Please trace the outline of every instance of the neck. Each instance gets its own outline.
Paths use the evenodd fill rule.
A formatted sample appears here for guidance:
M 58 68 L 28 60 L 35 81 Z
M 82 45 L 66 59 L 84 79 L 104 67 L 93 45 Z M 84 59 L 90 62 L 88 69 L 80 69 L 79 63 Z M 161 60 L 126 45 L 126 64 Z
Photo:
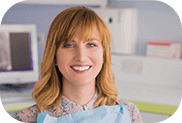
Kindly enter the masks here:
M 69 83 L 63 82 L 63 87 L 62 94 L 71 101 L 75 103 L 80 105 L 84 105 L 91 101 L 94 96 L 96 92 L 95 87 L 95 82 L 92 83 L 88 85 L 80 86 Z

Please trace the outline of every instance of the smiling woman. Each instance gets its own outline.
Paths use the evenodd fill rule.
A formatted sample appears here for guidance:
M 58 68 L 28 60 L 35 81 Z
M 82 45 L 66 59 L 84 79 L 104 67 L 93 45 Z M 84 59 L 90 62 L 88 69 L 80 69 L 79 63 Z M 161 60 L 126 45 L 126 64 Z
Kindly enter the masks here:
M 40 79 L 36 84 L 32 96 L 36 103 L 36 104 L 26 109 L 21 110 L 14 115 L 14 118 L 26 122 L 49 122 L 53 123 L 64 122 L 64 123 L 71 122 L 95 122 L 118 123 L 142 123 L 142 121 L 138 108 L 132 103 L 122 100 L 118 100 L 118 91 L 116 87 L 113 74 L 111 70 L 111 51 L 110 47 L 111 39 L 111 35 L 109 29 L 95 12 L 85 7 L 73 7 L 65 10 L 56 16 L 51 25 L 48 33 L 44 55 L 41 65 L 41 70 Z

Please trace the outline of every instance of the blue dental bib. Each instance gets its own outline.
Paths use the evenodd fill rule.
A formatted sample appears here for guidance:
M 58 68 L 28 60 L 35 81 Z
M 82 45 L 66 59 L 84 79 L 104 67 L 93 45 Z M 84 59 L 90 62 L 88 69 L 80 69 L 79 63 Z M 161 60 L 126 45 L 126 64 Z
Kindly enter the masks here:
M 128 112 L 125 107 L 124 107 L 120 105 L 108 106 L 105 105 L 101 106 L 92 110 L 88 110 L 79 112 L 75 112 L 75 113 L 59 117 L 58 118 L 50 116 L 47 112 L 41 113 L 39 113 L 37 119 L 37 123 L 131 123 L 131 120 Z

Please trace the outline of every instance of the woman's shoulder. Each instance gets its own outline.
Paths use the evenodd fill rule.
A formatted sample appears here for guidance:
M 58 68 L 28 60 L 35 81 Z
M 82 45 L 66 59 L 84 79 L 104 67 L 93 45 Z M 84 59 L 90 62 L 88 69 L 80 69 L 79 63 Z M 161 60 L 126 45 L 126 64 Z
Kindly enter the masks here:
M 140 112 L 136 105 L 129 101 L 124 100 L 122 99 L 118 99 L 117 102 L 118 103 L 127 109 L 128 112 L 132 121 L 132 123 L 143 123 Z
M 38 113 L 40 111 L 37 104 L 36 104 L 32 106 L 21 110 L 14 114 L 16 115 L 12 116 L 19 121 L 27 122 L 31 122 L 32 123 L 36 122 Z
M 129 101 L 121 99 L 119 99 L 118 98 L 117 103 L 122 105 L 123 106 L 128 109 L 129 108 L 134 108 L 136 105 Z

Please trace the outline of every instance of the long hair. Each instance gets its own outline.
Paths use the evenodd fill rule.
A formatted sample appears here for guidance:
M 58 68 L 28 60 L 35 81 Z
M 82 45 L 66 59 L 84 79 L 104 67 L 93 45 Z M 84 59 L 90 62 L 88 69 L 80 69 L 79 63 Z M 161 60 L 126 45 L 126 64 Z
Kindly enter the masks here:
M 55 18 L 51 24 L 48 34 L 47 38 L 46 43 L 43 59 L 41 63 L 41 72 L 39 76 L 40 80 L 35 84 L 34 89 L 32 93 L 32 97 L 36 102 L 41 112 L 45 112 L 43 111 L 51 108 L 56 104 L 57 109 L 58 111 L 61 104 L 62 84 L 62 76 L 63 76 L 56 65 L 56 53 L 60 44 L 68 42 L 75 38 L 79 30 L 80 34 L 80 42 L 83 38 L 85 42 L 88 37 L 92 37 L 97 31 L 100 37 L 101 41 L 104 51 L 103 58 L 104 62 L 100 72 L 99 73 L 96 78 L 96 88 L 98 92 L 98 98 L 94 106 L 109 105 L 113 105 L 117 102 L 118 91 L 115 84 L 114 76 L 111 69 L 111 50 L 110 46 L 111 42 L 111 35 L 109 30 L 105 24 L 102 20 L 94 11 L 84 7 L 74 7 L 65 10 L 58 14 Z

